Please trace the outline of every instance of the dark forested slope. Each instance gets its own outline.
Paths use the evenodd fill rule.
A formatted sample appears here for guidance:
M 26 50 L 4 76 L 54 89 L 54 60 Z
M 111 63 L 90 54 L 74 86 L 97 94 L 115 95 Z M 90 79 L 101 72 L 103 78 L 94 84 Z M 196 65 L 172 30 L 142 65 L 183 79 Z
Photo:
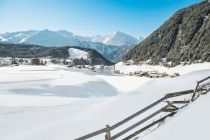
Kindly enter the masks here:
M 194 5 L 187 8 L 182 9 L 178 11 L 168 20 L 159 28 L 155 31 L 147 38 L 141 43 L 133 48 L 132 50 L 122 57 L 123 62 L 131 59 L 138 63 L 138 62 L 145 61 L 149 59 L 151 60 L 151 64 L 157 64 L 165 59 L 166 63 L 171 61 L 173 65 L 177 65 L 181 62 L 192 62 L 200 60 L 201 61 L 210 61 L 210 2 L 205 1 Z
M 84 64 L 97 65 L 112 65 L 113 63 L 105 58 L 99 53 L 96 50 L 87 48 L 75 47 L 71 46 L 63 47 L 46 47 L 34 45 L 30 45 L 12 44 L 0 44 L 0 57 L 12 57 L 25 58 L 44 57 L 59 58 L 63 59 L 67 59 L 69 56 L 68 48 L 74 48 L 88 52 L 88 59 L 91 60 L 86 63 Z

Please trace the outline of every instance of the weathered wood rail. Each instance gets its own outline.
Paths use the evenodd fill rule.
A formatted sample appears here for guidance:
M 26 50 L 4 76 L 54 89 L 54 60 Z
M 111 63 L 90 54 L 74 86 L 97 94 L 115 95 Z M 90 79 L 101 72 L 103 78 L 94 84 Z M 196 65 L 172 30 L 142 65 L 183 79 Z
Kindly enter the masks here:
M 176 114 L 175 112 L 171 112 L 170 114 L 166 115 L 163 117 L 153 122 L 139 130 L 130 135 L 123 139 L 124 140 L 128 140 L 134 137 L 140 133 L 152 127 L 157 124 L 161 123 L 162 122 L 167 118 L 172 116 Z
M 146 107 L 135 113 L 115 124 L 111 126 L 107 125 L 106 127 L 93 132 L 76 139 L 74 140 L 85 140 L 96 136 L 105 133 L 105 140 L 114 140 L 122 136 L 128 132 L 139 126 L 144 123 L 156 116 L 162 112 L 168 112 L 169 114 L 153 122 L 137 131 L 123 139 L 123 140 L 127 140 L 150 128 L 155 125 L 164 121 L 167 117 L 171 117 L 172 116 L 180 109 L 192 102 L 196 100 L 200 95 L 208 93 L 210 90 L 210 82 L 206 84 L 201 84 L 204 82 L 210 79 L 210 76 L 198 81 L 197 80 L 197 84 L 195 90 L 188 90 L 177 92 L 169 93 L 160 99 L 154 102 Z M 156 106 L 161 103 L 167 103 L 167 105 L 154 112 L 148 116 L 123 130 L 112 136 L 111 131 L 119 127 L 124 124 L 140 115 Z M 192 94 L 191 99 L 189 100 L 168 101 L 168 99 L 186 95 L 189 95 Z M 178 104 L 179 105 L 185 105 L 180 108 L 176 106 L 174 106 Z

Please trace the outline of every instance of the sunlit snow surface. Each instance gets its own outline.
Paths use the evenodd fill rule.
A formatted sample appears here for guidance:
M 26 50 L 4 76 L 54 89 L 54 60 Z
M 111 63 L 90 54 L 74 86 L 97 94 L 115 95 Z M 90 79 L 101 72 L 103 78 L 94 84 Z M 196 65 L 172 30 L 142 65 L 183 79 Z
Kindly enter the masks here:
M 5 42 L 8 41 L 8 40 L 0 36 L 0 40 L 1 42 Z
M 69 59 L 73 59 L 71 60 L 76 59 L 87 59 L 88 57 L 88 52 L 78 49 L 74 48 L 71 48 L 68 50 L 69 54 Z
M 165 93 L 189 89 L 193 89 L 196 85 L 196 81 L 210 75 L 210 65 L 209 63 L 187 66 L 179 66 L 172 69 L 182 74 L 182 76 L 175 78 L 167 78 L 153 79 L 142 77 L 121 76 L 108 74 L 87 72 L 74 69 L 70 69 L 63 66 L 29 66 L 7 67 L 0 67 L 0 140 L 71 140 L 78 137 L 95 130 L 102 128 L 107 124 L 111 125 L 121 120 L 146 106 L 163 96 Z M 193 120 L 197 124 L 199 120 L 203 119 L 202 122 L 209 122 L 209 117 L 202 118 L 203 115 L 197 115 L 204 113 L 210 114 L 208 112 L 204 112 L 202 107 L 209 106 L 207 99 L 209 95 L 206 95 L 192 105 L 192 112 L 190 107 L 181 112 L 158 131 L 153 132 L 142 139 L 158 140 L 156 138 L 164 133 L 164 127 L 169 134 L 177 131 L 175 125 L 179 127 L 185 126 L 191 127 L 188 113 L 194 115 Z M 111 133 L 115 133 L 129 125 L 127 124 Z M 93 139 L 97 140 L 104 139 L 104 134 Z M 202 139 L 210 139 L 207 135 Z M 186 126 L 184 123 L 184 120 L 188 121 Z M 160 140 L 165 138 L 161 136 Z M 207 125 L 206 131 L 209 130 Z M 139 117 L 134 122 L 140 119 Z M 186 133 L 179 133 L 184 135 Z M 191 132 L 186 130 L 190 134 Z M 182 138 L 180 134 L 180 139 Z

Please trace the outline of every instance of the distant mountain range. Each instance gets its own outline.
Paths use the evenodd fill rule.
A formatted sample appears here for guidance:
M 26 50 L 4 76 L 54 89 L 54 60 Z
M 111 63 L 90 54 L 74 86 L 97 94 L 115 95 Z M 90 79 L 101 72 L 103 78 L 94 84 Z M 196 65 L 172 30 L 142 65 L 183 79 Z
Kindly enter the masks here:
M 191 6 L 187 8 L 182 9 L 178 11 L 168 20 L 164 24 L 138 45 L 137 45 L 122 58 L 123 61 L 133 60 L 134 62 L 139 63 L 146 61 L 152 64 L 161 64 L 159 63 L 169 64 L 173 66 L 177 65 L 181 63 L 206 62 L 204 61 L 210 62 L 210 2 L 204 1 L 197 4 Z
M 70 46 L 77 46 L 85 48 L 91 48 L 96 50 L 108 59 L 114 61 L 115 61 L 121 57 L 121 55 L 127 52 L 135 45 L 142 41 L 144 39 L 140 37 L 139 39 L 138 39 L 132 36 L 118 31 L 110 35 L 103 36 L 99 35 L 88 37 L 76 35 L 70 32 L 62 30 L 58 31 L 53 31 L 49 30 L 45 29 L 47 30 L 41 30 L 39 31 L 35 30 L 25 31 L 15 32 L 0 34 L 0 42 L 6 43 L 23 44 L 31 44 L 45 46 L 51 47 Z

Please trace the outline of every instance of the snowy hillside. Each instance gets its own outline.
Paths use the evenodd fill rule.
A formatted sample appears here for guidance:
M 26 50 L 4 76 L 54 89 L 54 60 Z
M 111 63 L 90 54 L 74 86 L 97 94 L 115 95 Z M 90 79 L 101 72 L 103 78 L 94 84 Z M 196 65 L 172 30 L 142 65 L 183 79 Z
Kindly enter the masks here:
M 4 39 L 0 41 L 2 42 L 6 42 L 18 44 L 16 43 L 23 43 L 27 41 L 27 40 L 33 36 L 34 36 L 39 32 L 34 30 L 30 30 L 28 31 L 17 32 L 5 33 L 0 35 L 0 38 L 2 38 Z
M 6 42 L 8 40 L 2 37 L 0 37 L 0 42 Z
M 200 97 L 196 102 L 192 104 L 188 107 L 180 112 L 174 117 L 170 119 L 167 120 L 165 124 L 160 127 L 156 130 L 142 138 L 140 139 L 143 140 L 176 140 L 178 139 L 183 140 L 181 139 L 190 140 L 205 140 L 210 139 L 210 137 L 209 133 L 210 127 L 207 122 L 209 122 L 210 114 L 210 110 L 206 108 L 210 105 L 209 100 L 210 100 L 210 96 L 208 93 L 207 95 Z
M 62 30 L 58 31 L 53 31 L 49 30 L 45 29 L 47 30 L 42 30 L 38 31 L 34 30 L 29 31 L 17 32 L 10 33 L 0 34 L 0 42 L 8 43 L 23 44 L 29 44 L 45 46 L 51 47 L 54 46 L 77 46 L 87 48 L 91 48 L 96 50 L 108 59 L 114 61 L 115 61 L 120 58 L 123 54 L 129 51 L 133 46 L 143 40 L 140 40 L 136 39 L 136 38 L 121 32 L 117 32 L 112 35 L 104 36 L 98 36 L 88 37 L 76 35 L 70 32 Z
M 105 127 L 106 124 L 114 124 L 155 101 L 167 93 L 182 90 L 195 89 L 196 81 L 210 75 L 210 63 L 192 65 L 181 67 L 175 67 L 173 71 L 179 71 L 182 76 L 175 78 L 165 78 L 155 79 L 143 77 L 123 76 L 117 75 L 80 71 L 76 69 L 70 69 L 65 67 L 52 65 L 44 66 L 33 66 L 3 67 L 0 68 L 0 125 L 0 139 L 5 140 L 65 140 L 74 139 L 88 133 Z M 210 139 L 207 131 L 209 127 L 203 123 L 209 122 L 208 110 L 204 110 L 209 104 L 207 94 L 197 101 L 188 108 L 182 111 L 177 115 L 169 120 L 162 128 L 145 136 L 145 140 L 169 139 L 169 136 L 179 139 L 183 138 L 188 139 L 188 135 L 196 136 L 196 134 L 200 134 L 199 138 L 195 137 L 191 140 L 198 139 Z M 198 132 L 192 129 L 188 130 L 192 121 L 198 126 L 204 125 L 206 129 Z M 104 139 L 104 135 L 100 135 L 92 140 Z M 126 124 L 113 132 L 117 132 L 130 124 Z M 185 131 L 190 133 L 182 133 L 183 128 L 186 128 Z M 131 132 L 138 130 L 138 127 Z M 193 135 L 190 130 L 195 133 Z M 139 119 L 133 121 L 138 121 Z M 205 133 L 205 135 L 200 135 Z
M 74 59 L 88 59 L 88 52 L 81 50 L 73 48 L 69 48 L 71 49 L 68 49 L 69 55 L 69 59 L 73 60 Z

